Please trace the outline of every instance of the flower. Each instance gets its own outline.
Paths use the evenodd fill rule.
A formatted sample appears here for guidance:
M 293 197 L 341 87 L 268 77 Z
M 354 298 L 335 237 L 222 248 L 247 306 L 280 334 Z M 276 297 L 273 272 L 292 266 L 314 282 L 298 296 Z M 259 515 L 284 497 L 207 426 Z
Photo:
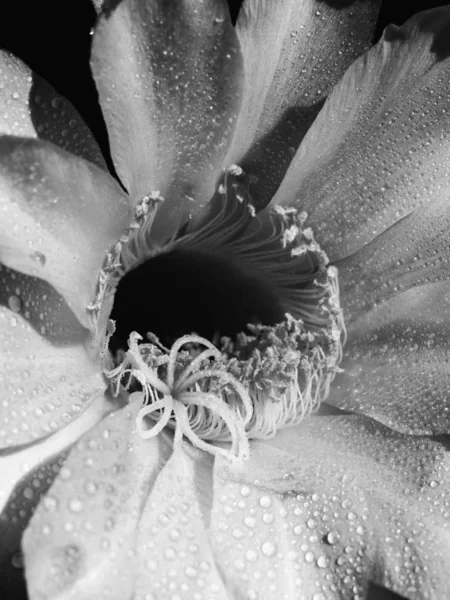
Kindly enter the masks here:
M 123 188 L 107 172 L 97 146 L 72 107 L 16 59 L 3 52 L 2 135 L 0 139 L 0 228 L 3 300 L 0 342 L 4 359 L 1 413 L 3 492 L 29 471 L 2 514 L 3 546 L 28 515 L 24 502 L 43 495 L 22 540 L 30 598 L 273 598 L 364 598 L 372 581 L 411 598 L 446 598 L 449 594 L 449 495 L 447 335 L 448 271 L 447 208 L 449 8 L 419 13 L 402 28 L 388 27 L 380 43 L 350 65 L 368 38 L 375 13 L 359 5 L 336 9 L 324 4 L 246 0 L 233 30 L 221 2 L 126 0 L 107 3 L 94 34 L 92 66 L 109 132 L 113 160 Z M 285 324 L 254 325 L 239 347 L 217 347 L 202 336 L 182 340 L 201 344 L 188 354 L 150 339 L 146 345 L 132 331 L 121 363 L 103 365 L 119 394 L 115 401 L 107 392 L 100 367 L 102 346 L 114 333 L 108 323 L 116 279 L 145 258 L 159 256 L 168 243 L 182 246 L 203 239 L 207 249 L 224 230 L 239 247 L 242 264 L 256 266 L 251 248 L 264 246 L 264 258 L 274 249 L 305 277 L 318 306 L 303 308 L 306 331 L 296 329 L 301 317 L 286 318 Z M 297 342 L 275 358 L 286 359 L 288 385 L 297 371 L 304 390 L 314 383 L 327 409 L 284 428 L 286 414 L 302 415 L 303 395 L 280 392 L 283 422 L 270 418 L 270 439 L 256 435 L 273 408 L 268 397 L 258 406 L 254 362 L 247 382 L 237 358 L 245 345 L 259 344 L 266 334 L 274 353 L 280 340 Z M 297 87 L 296 64 L 300 64 L 309 86 Z M 342 358 L 339 344 L 344 335 L 342 305 L 349 339 Z M 356 14 L 367 17 L 356 32 L 351 26 Z M 147 431 L 150 411 L 159 412 L 153 430 Z M 269 268 L 266 278 L 279 282 L 279 273 Z M 325 30 L 319 48 L 310 41 Z M 341 35 L 345 42 L 338 54 L 334 46 Z M 138 386 L 129 396 L 123 387 Z

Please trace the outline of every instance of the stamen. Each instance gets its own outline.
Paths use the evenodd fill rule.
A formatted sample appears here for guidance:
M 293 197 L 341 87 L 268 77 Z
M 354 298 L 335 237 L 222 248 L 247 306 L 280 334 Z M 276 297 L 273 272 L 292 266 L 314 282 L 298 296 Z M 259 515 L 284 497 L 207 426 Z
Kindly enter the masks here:
M 153 438 L 168 425 L 175 426 L 177 440 L 181 440 L 184 435 L 197 447 L 214 455 L 221 455 L 234 462 L 241 462 L 249 457 L 249 445 L 244 426 L 252 417 L 252 404 L 245 388 L 231 375 L 220 370 L 204 369 L 192 375 L 192 362 L 196 368 L 209 361 L 209 356 L 221 357 L 221 353 L 206 339 L 194 335 L 184 336 L 175 342 L 167 356 L 165 367 L 165 380 L 160 379 L 157 368 L 162 366 L 159 361 L 144 361 L 142 349 L 151 345 L 138 345 L 138 341 L 143 339 L 139 334 L 133 333 L 129 340 L 129 349 L 121 365 L 115 369 L 105 372 L 106 376 L 113 381 L 115 393 L 119 393 L 120 383 L 123 377 L 130 372 L 138 373 L 138 379 L 144 389 L 145 405 L 140 411 L 137 420 L 137 426 L 141 436 L 145 439 Z M 239 408 L 231 408 L 222 397 L 221 390 L 225 386 L 215 385 L 216 393 L 198 390 L 192 392 L 196 383 L 202 379 L 210 380 L 215 378 L 227 385 L 234 386 L 241 398 L 246 415 L 244 420 Z M 183 345 L 197 343 L 209 348 L 189 363 L 179 377 L 175 377 L 176 369 L 179 365 L 178 356 Z M 205 442 L 201 439 L 215 431 L 217 416 L 227 428 L 232 445 L 229 451 Z M 190 411 L 192 407 L 199 407 L 215 415 L 214 422 L 206 421 L 206 431 L 200 436 L 194 430 L 190 421 Z M 160 415 L 158 422 L 150 429 L 144 428 L 143 423 L 144 419 L 159 411 Z M 196 424 L 204 428 L 205 421 Z M 154 352 L 160 350 L 153 345 Z
M 148 343 L 136 332 L 131 333 L 121 364 L 114 367 L 105 348 L 105 373 L 111 380 L 114 394 L 129 390 L 133 379 L 141 384 L 144 404 L 137 419 L 138 430 L 144 439 L 154 437 L 166 426 L 175 430 L 175 446 L 181 444 L 183 436 L 202 450 L 240 462 L 249 456 L 249 440 L 273 437 L 279 429 L 296 425 L 318 408 L 328 396 L 332 382 L 339 369 L 346 332 L 339 296 L 338 272 L 315 240 L 312 230 L 304 227 L 308 215 L 291 207 L 271 207 L 257 214 L 252 203 L 247 179 L 239 167 L 232 166 L 226 172 L 211 203 L 208 215 L 200 222 L 189 222 L 163 247 L 156 247 L 151 241 L 151 227 L 158 204 L 162 201 L 158 193 L 147 196 L 138 207 L 135 221 L 108 259 L 99 287 L 99 296 L 92 308 L 98 322 L 104 322 L 108 303 L 121 276 L 148 259 L 175 249 L 204 252 L 224 258 L 261 282 L 279 299 L 284 320 L 274 325 L 251 324 L 234 338 L 215 336 L 214 343 L 198 335 L 184 335 L 167 348 L 151 332 L 146 332 Z M 229 451 L 216 446 L 215 442 L 232 442 Z M 104 323 L 106 346 L 113 330 Z M 187 351 L 193 344 L 201 350 Z M 149 419 L 157 422 L 148 429 Z

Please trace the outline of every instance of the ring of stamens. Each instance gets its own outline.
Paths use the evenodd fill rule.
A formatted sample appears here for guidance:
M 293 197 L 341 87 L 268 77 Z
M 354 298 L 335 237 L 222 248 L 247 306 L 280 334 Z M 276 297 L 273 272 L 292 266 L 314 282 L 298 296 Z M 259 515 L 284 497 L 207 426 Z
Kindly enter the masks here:
M 273 437 L 278 429 L 295 425 L 316 409 L 329 393 L 331 383 L 339 369 L 346 332 L 339 300 L 338 273 L 315 240 L 311 230 L 303 226 L 307 215 L 292 208 L 273 207 L 256 216 L 242 172 L 237 166 L 226 171 L 224 182 L 219 187 L 210 214 L 190 232 L 188 226 L 161 249 L 151 242 L 151 227 L 158 205 L 162 200 L 157 192 L 147 196 L 137 208 L 135 221 L 108 258 L 99 286 L 98 300 L 91 307 L 93 322 L 101 338 L 108 339 L 107 324 L 115 287 L 123 274 L 152 257 L 177 247 L 213 249 L 262 273 L 283 298 L 286 320 L 275 325 L 248 325 L 249 334 L 240 333 L 235 340 L 222 338 L 218 347 L 200 336 L 184 336 L 176 341 L 170 349 L 163 346 L 148 331 L 149 344 L 137 333 L 130 334 L 129 347 L 120 365 L 114 368 L 111 356 L 105 351 L 105 372 L 116 394 L 128 390 L 132 377 L 142 385 L 144 403 L 138 418 L 138 428 L 143 438 L 153 437 L 167 426 L 175 429 L 177 441 L 185 436 L 196 446 L 208 452 L 240 461 L 249 455 L 248 439 Z M 182 348 L 193 343 L 205 348 L 196 355 Z M 231 442 L 231 450 L 227 451 L 209 442 Z M 144 426 L 150 421 L 156 422 L 150 430 Z

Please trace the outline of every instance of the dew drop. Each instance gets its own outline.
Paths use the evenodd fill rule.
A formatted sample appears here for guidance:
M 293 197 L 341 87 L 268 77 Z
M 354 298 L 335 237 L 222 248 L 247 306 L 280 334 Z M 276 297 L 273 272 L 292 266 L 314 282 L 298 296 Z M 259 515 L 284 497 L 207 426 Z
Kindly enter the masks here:
M 14 553 L 11 558 L 11 563 L 14 568 L 19 569 L 23 569 L 24 567 L 23 555 L 22 552 L 18 551 L 19 552 Z
M 9 297 L 8 301 L 8 305 L 10 309 L 14 312 L 19 313 L 22 307 L 22 303 L 20 298 L 15 295 L 13 295 Z
M 35 262 L 39 263 L 42 267 L 45 266 L 46 261 L 46 257 L 42 252 L 36 251 L 31 254 L 30 253 L 30 258 Z
M 83 502 L 78 498 L 72 498 L 69 503 L 69 509 L 71 512 L 78 513 L 82 511 L 83 507 Z
M 274 556 L 277 550 L 276 545 L 274 542 L 269 541 L 262 543 L 261 550 L 262 554 L 263 554 L 268 557 Z
M 247 486 L 242 486 L 240 492 L 243 497 L 247 497 L 249 496 L 251 492 L 249 487 Z
M 328 563 L 327 558 L 324 556 L 322 555 L 318 557 L 316 563 L 319 568 L 326 568 Z
M 51 511 L 55 511 L 58 505 L 58 501 L 54 497 L 50 496 L 46 496 L 43 501 L 43 505 L 46 510 Z
M 157 567 L 157 564 L 155 560 L 149 559 L 146 564 L 147 569 L 150 571 L 156 571 Z
M 340 537 L 338 533 L 333 531 L 329 531 L 326 537 L 327 544 L 334 545 L 339 542 Z
M 264 508 L 269 508 L 271 505 L 271 498 L 268 496 L 262 496 L 259 501 L 260 506 Z

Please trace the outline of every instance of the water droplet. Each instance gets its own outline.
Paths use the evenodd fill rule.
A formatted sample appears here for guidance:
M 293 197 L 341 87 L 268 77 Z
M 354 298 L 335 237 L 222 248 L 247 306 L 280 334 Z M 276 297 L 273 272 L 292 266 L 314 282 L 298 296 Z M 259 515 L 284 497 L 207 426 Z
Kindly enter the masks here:
M 59 475 L 62 479 L 67 480 L 71 477 L 71 470 L 67 467 L 62 467 L 60 471 Z
M 261 551 L 265 556 L 270 557 L 276 554 L 277 548 L 275 543 L 270 541 L 268 541 L 263 543 L 261 547 Z
M 248 516 L 244 518 L 244 522 L 245 526 L 249 528 L 253 528 L 256 526 L 256 522 L 255 518 Z
M 46 257 L 42 252 L 36 251 L 31 254 L 30 253 L 30 258 L 35 262 L 39 263 L 42 267 L 45 266 L 46 261 Z
M 324 556 L 322 555 L 318 557 L 316 563 L 319 568 L 326 568 L 328 563 L 327 558 Z
M 22 552 L 18 551 L 19 552 L 14 553 L 11 558 L 11 563 L 14 568 L 19 569 L 23 569 L 24 565 L 23 556 Z
M 157 564 L 155 560 L 149 559 L 146 564 L 147 569 L 150 571 L 155 571 L 157 568 Z
M 19 313 L 21 309 L 22 305 L 21 299 L 17 296 L 13 295 L 8 298 L 8 305 L 10 309 L 14 312 Z
M 58 503 L 57 499 L 51 496 L 46 496 L 43 501 L 43 505 L 46 510 L 51 511 L 55 511 L 58 505 Z
M 268 508 L 270 507 L 272 502 L 270 497 L 268 496 L 262 496 L 259 501 L 260 506 L 264 508 Z
M 257 552 L 251 549 L 250 549 L 246 551 L 245 555 L 246 559 L 252 562 L 257 560 L 258 555 Z
M 247 497 L 250 495 L 251 491 L 249 487 L 247 486 L 242 486 L 240 492 L 242 496 Z
M 85 486 L 85 488 L 86 492 L 90 495 L 94 495 L 97 491 L 97 485 L 93 482 L 87 482 Z
M 69 509 L 71 512 L 78 513 L 82 511 L 83 507 L 83 502 L 78 498 L 72 498 L 69 503 Z
M 311 552 L 307 552 L 305 555 L 305 561 L 309 563 L 312 563 L 314 560 L 314 554 Z
M 326 537 L 327 544 L 334 545 L 339 542 L 340 537 L 338 533 L 333 531 L 329 531 Z

